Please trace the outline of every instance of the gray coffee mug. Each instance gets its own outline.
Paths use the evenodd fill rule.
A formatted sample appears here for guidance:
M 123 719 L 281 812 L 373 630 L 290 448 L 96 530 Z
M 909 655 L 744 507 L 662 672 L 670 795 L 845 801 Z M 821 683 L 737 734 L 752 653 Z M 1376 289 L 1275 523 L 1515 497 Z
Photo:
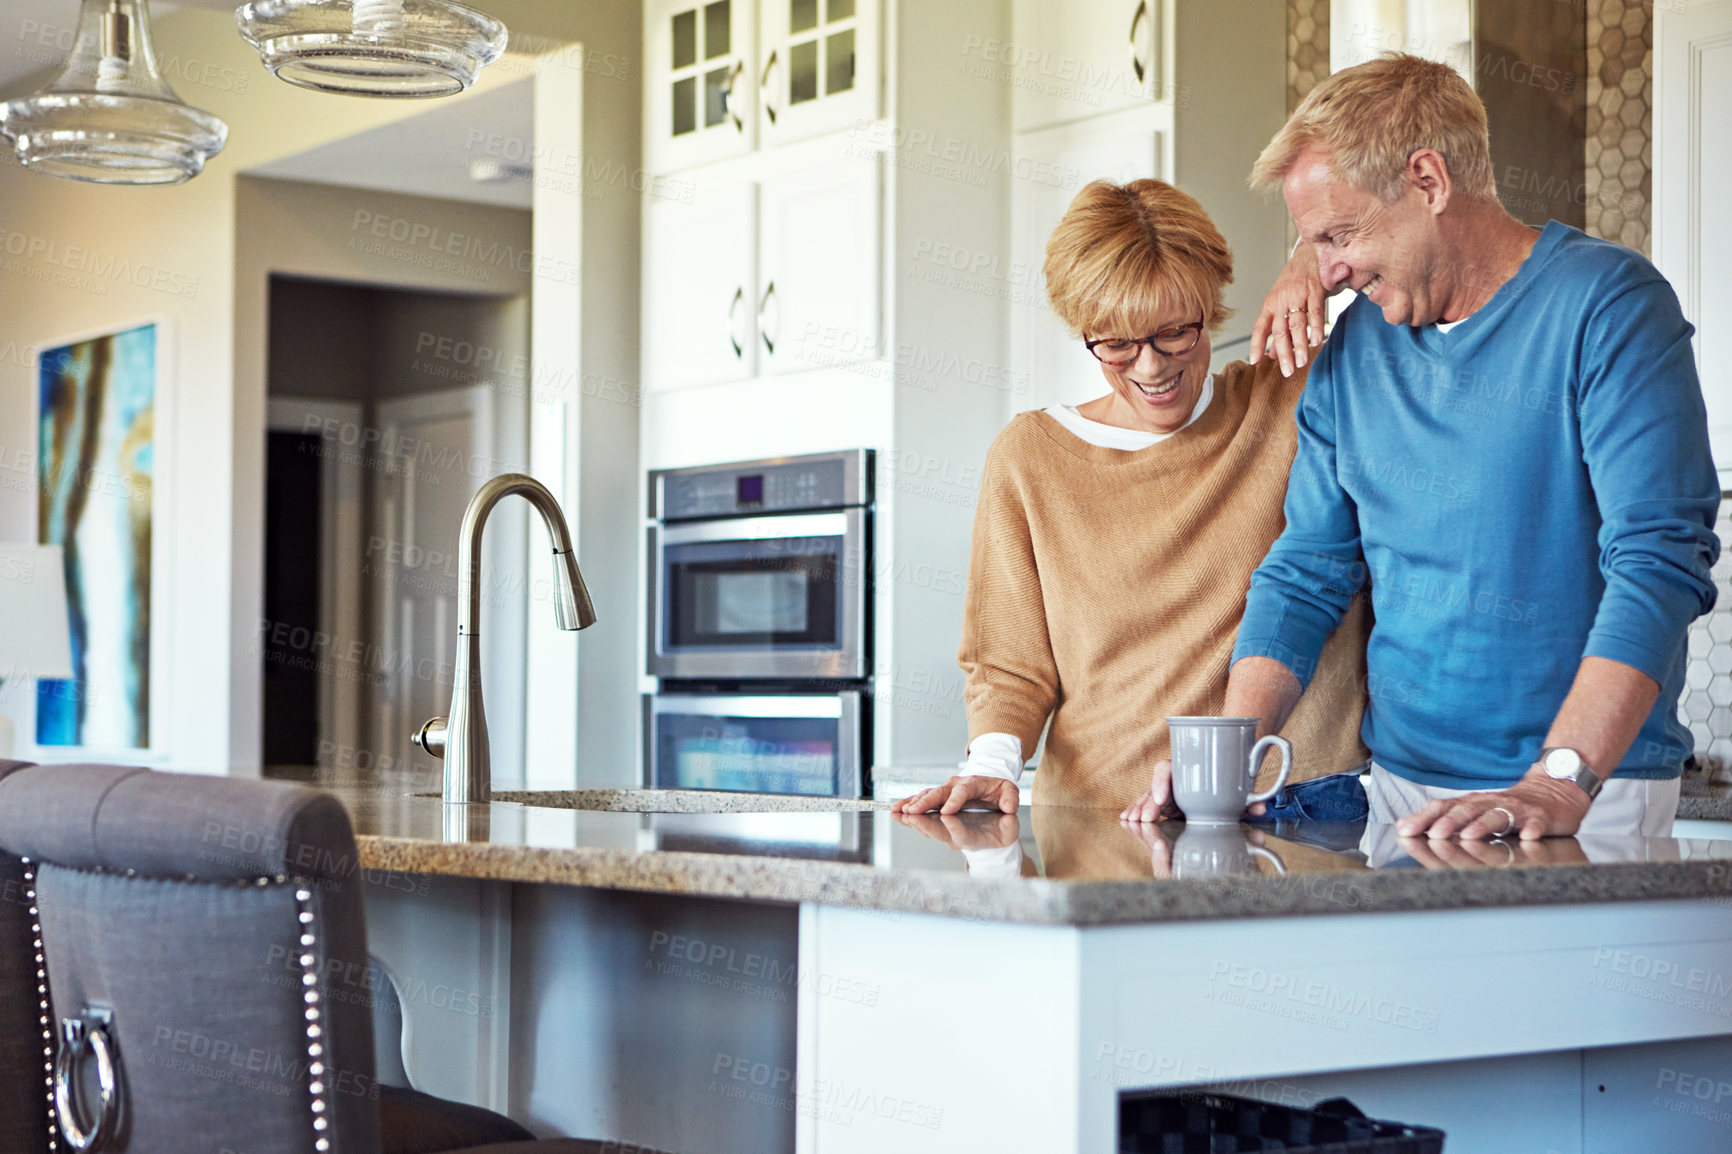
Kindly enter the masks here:
M 1260 718 L 1206 717 L 1169 717 L 1174 798 L 1189 822 L 1204 824 L 1238 824 L 1248 804 L 1268 800 L 1285 785 L 1292 767 L 1292 747 L 1286 739 L 1272 735 L 1259 740 L 1255 737 Z M 1273 786 L 1263 793 L 1252 793 L 1258 765 L 1265 749 L 1272 746 L 1281 751 L 1281 769 Z
M 1171 859 L 1172 876 L 1183 878 L 1189 877 L 1246 875 L 1258 873 L 1258 859 L 1268 862 L 1276 875 L 1286 875 L 1287 869 L 1283 860 L 1271 850 L 1251 843 L 1248 838 L 1252 831 L 1241 827 L 1204 823 L 1188 824 L 1174 842 Z

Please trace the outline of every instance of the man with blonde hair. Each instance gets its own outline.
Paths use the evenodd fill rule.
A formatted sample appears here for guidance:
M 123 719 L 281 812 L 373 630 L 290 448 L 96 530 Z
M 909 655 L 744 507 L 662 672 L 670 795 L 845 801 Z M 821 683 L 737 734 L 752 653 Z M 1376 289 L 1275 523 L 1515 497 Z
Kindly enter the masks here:
M 1314 248 L 1325 289 L 1350 287 L 1360 293 L 1317 356 L 1296 414 L 1299 444 L 1286 498 L 1286 528 L 1254 575 L 1236 642 L 1224 713 L 1260 717 L 1274 731 L 1301 697 L 1323 642 L 1367 583 L 1375 620 L 1367 649 L 1370 697 L 1361 732 L 1374 760 L 1367 783 L 1372 821 L 1395 821 L 1402 836 L 1535 838 L 1581 832 L 1668 835 L 1691 735 L 1676 719 L 1690 621 L 1713 606 L 1719 493 L 1687 323 L 1667 282 L 1640 255 L 1555 222 L 1538 231 L 1512 218 L 1497 201 L 1484 106 L 1448 66 L 1393 54 L 1327 78 L 1303 101 L 1254 166 L 1253 184 L 1280 187 L 1303 240 Z M 1418 685 L 1426 692 L 1396 696 L 1380 687 Z M 1166 796 L 1161 769 L 1150 793 Z

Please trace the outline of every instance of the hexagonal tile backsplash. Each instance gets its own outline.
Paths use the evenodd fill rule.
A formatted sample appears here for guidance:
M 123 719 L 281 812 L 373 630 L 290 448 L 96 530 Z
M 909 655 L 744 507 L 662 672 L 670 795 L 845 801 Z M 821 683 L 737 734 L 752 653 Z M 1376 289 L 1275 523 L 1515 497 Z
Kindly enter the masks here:
M 1652 4 L 1643 0 L 1589 0 L 1586 8 L 1588 53 L 1585 161 L 1586 232 L 1649 253 L 1651 235 Z
M 1712 572 L 1720 596 L 1714 610 L 1691 625 L 1689 637 L 1689 656 L 1685 688 L 1680 700 L 1679 715 L 1695 736 L 1696 750 L 1724 762 L 1732 762 L 1732 550 L 1723 553 Z M 1732 500 L 1723 500 L 1716 529 L 1723 544 L 1732 542 Z

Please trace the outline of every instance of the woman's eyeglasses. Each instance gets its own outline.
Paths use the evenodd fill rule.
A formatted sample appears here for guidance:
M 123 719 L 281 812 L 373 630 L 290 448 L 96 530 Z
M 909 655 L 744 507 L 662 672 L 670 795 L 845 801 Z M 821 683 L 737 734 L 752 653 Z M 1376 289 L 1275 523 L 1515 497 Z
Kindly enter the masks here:
M 1104 338 L 1084 341 L 1089 352 L 1109 367 L 1122 368 L 1134 363 L 1139 358 L 1142 345 L 1148 345 L 1159 355 L 1170 358 L 1184 355 L 1192 351 L 1199 341 L 1206 322 L 1200 321 L 1163 329 L 1150 336 L 1139 338 Z

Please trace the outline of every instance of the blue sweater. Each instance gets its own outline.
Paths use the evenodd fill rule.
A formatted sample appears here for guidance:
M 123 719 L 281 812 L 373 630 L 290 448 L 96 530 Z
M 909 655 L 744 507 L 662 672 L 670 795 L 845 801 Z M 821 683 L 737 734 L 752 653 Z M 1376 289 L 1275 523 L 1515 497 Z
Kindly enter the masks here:
M 1368 704 L 1361 735 L 1380 765 L 1419 784 L 1468 789 L 1507 787 L 1530 767 L 1585 655 L 1633 666 L 1661 685 L 1659 699 L 1615 774 L 1628 778 L 1674 778 L 1692 743 L 1675 713 L 1684 678 L 1687 626 L 1715 602 L 1709 571 L 1720 549 L 1712 529 L 1720 498 L 1687 324 L 1669 284 L 1639 254 L 1552 222 L 1518 271 L 1486 305 L 1451 330 L 1388 324 L 1368 299 L 1349 307 L 1316 360 L 1297 412 L 1298 448 L 1285 503 L 1286 528 L 1254 575 L 1233 656 L 1274 657 L 1308 684 L 1323 642 L 1367 583 L 1376 620 L 1368 644 Z

